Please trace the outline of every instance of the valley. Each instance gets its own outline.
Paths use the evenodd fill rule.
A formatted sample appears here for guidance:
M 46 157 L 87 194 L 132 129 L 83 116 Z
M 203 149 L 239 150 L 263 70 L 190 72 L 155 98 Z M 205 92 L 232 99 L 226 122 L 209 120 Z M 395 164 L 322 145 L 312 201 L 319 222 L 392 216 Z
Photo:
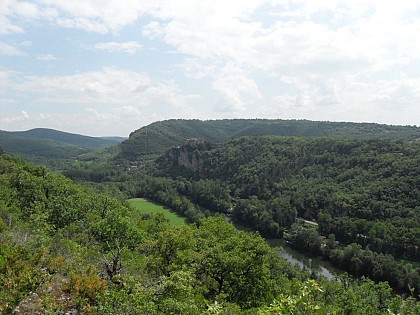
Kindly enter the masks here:
M 4 274 L 3 283 L 13 283 L 15 290 L 2 290 L 3 302 L 16 306 L 27 293 L 54 276 L 73 286 L 65 291 L 71 296 L 73 308 L 85 313 L 89 307 L 98 312 L 124 313 L 129 308 L 135 313 L 159 314 L 174 313 L 208 314 L 219 302 L 225 314 L 266 314 L 273 300 L 290 298 L 296 302 L 297 314 L 306 314 L 309 308 L 324 310 L 318 314 L 380 314 L 386 307 L 396 314 L 416 314 L 420 306 L 417 300 L 420 287 L 419 258 L 420 216 L 420 127 L 367 124 L 272 120 L 223 120 L 219 121 L 171 120 L 152 124 L 134 132 L 120 144 L 92 147 L 67 156 L 49 154 L 62 145 L 63 139 L 49 139 L 53 149 L 46 148 L 41 155 L 35 149 L 40 138 L 15 138 L 17 148 L 21 141 L 29 141 L 30 145 L 15 152 L 30 160 L 49 166 L 54 172 L 40 166 L 34 166 L 7 154 L 12 147 L 4 147 L 0 177 L 3 245 L 0 252 Z M 26 264 L 39 279 L 31 284 L 17 281 L 28 269 L 12 269 L 16 260 Z M 298 302 L 305 290 L 310 290 L 306 312 Z M 44 309 L 67 307 L 56 301 L 45 302 Z M 263 237 L 272 245 L 281 245 L 286 249 L 279 254 L 269 247 Z M 226 217 L 250 232 L 236 230 Z M 12 254 L 6 248 L 20 248 L 22 254 Z M 31 258 L 25 254 L 31 251 L 40 254 Z M 40 271 L 41 265 L 47 265 L 48 272 Z M 299 266 L 293 267 L 278 255 Z

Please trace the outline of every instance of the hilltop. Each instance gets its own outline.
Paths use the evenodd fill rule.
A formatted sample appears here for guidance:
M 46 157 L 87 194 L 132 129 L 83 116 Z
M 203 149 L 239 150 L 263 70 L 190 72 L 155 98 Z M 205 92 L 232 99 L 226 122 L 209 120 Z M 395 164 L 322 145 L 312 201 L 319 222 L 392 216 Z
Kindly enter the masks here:
M 5 131 L 0 131 L 0 145 L 7 152 L 22 156 L 32 161 L 38 161 L 46 159 L 50 160 L 59 159 L 73 159 L 84 153 L 88 153 L 96 149 L 110 146 L 118 144 L 120 141 L 74 134 L 51 129 L 41 128 L 37 128 L 26 131 L 9 132 Z
M 370 123 L 329 122 L 301 120 L 237 119 L 211 120 L 193 120 L 173 119 L 164 121 L 157 121 L 132 132 L 128 139 L 120 137 L 93 137 L 44 128 L 38 128 L 25 131 L 11 132 L 0 130 L 0 144 L 6 152 L 22 156 L 31 161 L 42 164 L 49 164 L 44 161 L 70 160 L 78 159 L 81 155 L 109 147 L 114 147 L 117 153 L 117 160 L 127 160 L 132 161 L 141 160 L 145 155 L 156 154 L 162 154 L 170 148 L 180 146 L 187 139 L 197 138 L 209 143 L 219 143 L 244 136 L 268 136 L 329 137 L 335 137 L 364 140 L 369 139 L 376 139 L 414 141 L 420 139 L 420 128 L 415 126 L 395 126 Z
M 87 136 L 83 135 L 65 132 L 52 129 L 44 128 L 37 128 L 25 131 L 9 132 L 1 131 L 6 134 L 13 138 L 19 137 L 18 138 L 36 139 L 43 140 L 52 140 L 59 141 L 64 143 L 82 147 L 95 148 L 116 144 L 122 141 L 124 139 L 116 140 L 119 138 L 115 137 L 103 138 Z M 4 136 L 2 134 L 2 139 Z
M 420 138 L 420 128 L 415 126 L 395 126 L 370 123 L 328 122 L 301 120 L 280 120 L 256 119 L 208 120 L 204 121 L 198 120 L 190 120 L 175 119 L 155 122 L 131 133 L 128 139 L 121 144 L 121 157 L 128 160 L 136 160 L 147 154 L 159 154 L 174 146 L 179 146 L 186 138 L 200 138 L 207 142 L 219 142 L 243 136 L 261 136 L 265 135 L 282 136 L 329 137 L 342 137 L 354 139 L 383 139 L 412 141 Z

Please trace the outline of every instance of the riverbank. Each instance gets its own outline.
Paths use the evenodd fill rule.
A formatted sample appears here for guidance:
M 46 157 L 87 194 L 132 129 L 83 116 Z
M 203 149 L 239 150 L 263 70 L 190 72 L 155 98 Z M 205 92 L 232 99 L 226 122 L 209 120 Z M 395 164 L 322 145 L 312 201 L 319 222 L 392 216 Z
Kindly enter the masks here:
M 307 269 L 319 276 L 323 276 L 329 279 L 335 279 L 337 275 L 344 273 L 344 271 L 338 268 L 333 266 L 330 262 L 325 260 L 320 256 L 311 255 L 306 252 L 298 250 L 289 245 L 285 239 L 265 239 L 271 247 L 281 247 L 281 250 L 278 252 L 279 256 L 283 258 L 293 265 L 296 265 L 302 269 Z M 253 231 L 252 229 L 243 225 L 234 222 L 229 219 L 231 218 L 225 218 L 229 221 L 232 222 L 237 230 L 248 231 Z
M 279 252 L 279 256 L 283 258 L 293 265 L 297 265 L 302 269 L 307 269 L 319 276 L 323 276 L 329 279 L 335 279 L 337 275 L 344 273 L 344 271 L 340 269 L 333 266 L 330 262 L 325 260 L 320 256 L 316 256 L 310 255 L 302 251 L 298 251 L 291 246 L 283 239 L 267 239 L 268 244 L 272 247 L 279 247 L 283 248 Z

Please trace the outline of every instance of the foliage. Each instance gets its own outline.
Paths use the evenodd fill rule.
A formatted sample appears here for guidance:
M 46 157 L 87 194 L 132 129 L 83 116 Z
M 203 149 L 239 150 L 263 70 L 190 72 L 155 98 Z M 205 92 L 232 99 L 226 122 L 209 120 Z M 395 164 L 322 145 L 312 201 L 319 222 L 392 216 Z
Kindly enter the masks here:
M 91 137 L 73 134 L 50 129 L 39 128 L 26 131 L 12 132 L 0 131 L 0 145 L 8 152 L 22 156 L 33 162 L 58 168 L 62 161 L 76 159 L 81 155 L 93 152 L 97 149 L 119 144 L 114 140 L 109 140 L 101 138 Z
M 124 172 L 116 168 L 106 181 L 130 197 L 144 197 L 164 205 L 187 218 L 189 222 L 198 222 L 212 213 L 223 213 L 237 222 L 257 230 L 265 237 L 287 237 L 293 245 L 329 259 L 335 264 L 358 276 L 363 274 L 377 280 L 388 280 L 395 290 L 409 292 L 409 285 L 419 291 L 418 268 L 415 263 L 418 259 L 419 222 L 420 174 L 418 170 L 420 151 L 418 143 L 372 139 L 368 140 L 355 140 L 335 138 L 261 137 L 244 137 L 212 145 L 201 144 L 172 149 L 153 163 L 149 160 L 142 160 L 138 169 Z M 340 258 L 344 247 L 353 243 L 362 246 L 353 256 L 354 264 L 344 264 Z M 300 218 L 316 221 L 318 228 L 314 229 L 292 225 Z M 189 159 L 192 153 L 199 159 L 194 167 L 192 163 L 179 166 L 180 158 Z M 170 121 L 175 125 L 184 123 L 180 121 Z
M 311 281 L 306 273 L 290 265 L 278 256 L 258 233 L 239 232 L 221 216 L 198 219 L 196 224 L 174 227 L 161 215 L 140 216 L 136 210 L 110 197 L 77 185 L 64 177 L 45 168 L 32 165 L 4 153 L 0 158 L 0 304 L 2 314 L 22 313 L 139 314 L 252 314 L 268 311 L 273 307 L 284 307 L 291 315 L 295 310 L 308 313 L 324 312 L 334 314 L 381 314 L 385 312 L 400 314 L 418 314 L 420 304 L 414 299 L 391 294 L 391 289 L 387 283 L 375 283 L 367 279 L 353 280 L 345 276 L 338 281 L 330 281 L 322 278 Z M 140 186 L 144 193 L 151 193 L 175 204 L 181 199 L 177 193 L 182 189 L 189 190 L 187 182 L 165 179 L 151 179 L 144 177 L 145 183 L 151 183 L 153 187 Z M 274 208 L 283 206 L 278 200 L 267 204 Z M 337 250 L 331 246 L 330 252 Z
M 317 304 L 317 297 L 318 291 L 322 292 L 322 291 L 318 283 L 313 280 L 308 280 L 299 287 L 297 294 L 291 295 L 280 295 L 279 299 L 274 301 L 270 306 L 262 309 L 258 312 L 259 315 L 278 314 L 321 314 L 325 314 L 327 311 Z
M 70 292 L 76 304 L 79 311 L 84 310 L 93 311 L 92 308 L 96 306 L 99 296 L 105 292 L 106 288 L 106 282 L 100 278 L 94 270 L 88 269 L 86 273 L 73 273 L 70 275 L 69 282 L 65 290 Z
M 172 182 L 166 181 L 168 186 L 177 193 L 184 195 L 202 207 L 232 216 L 233 220 L 257 230 L 267 237 L 282 237 L 286 228 L 288 238 L 294 246 L 331 259 L 336 264 L 357 275 L 370 275 L 372 279 L 389 281 L 395 289 L 408 291 L 410 286 L 420 290 L 417 279 L 418 269 L 413 264 L 393 260 L 389 255 L 410 261 L 418 260 L 419 252 L 418 241 L 420 237 L 419 212 L 420 188 L 420 146 L 416 143 L 395 142 L 387 140 L 357 140 L 325 138 L 269 137 L 244 137 L 208 147 L 201 145 L 171 150 L 157 161 L 160 175 L 171 174 Z M 360 244 L 366 257 L 364 264 L 343 264 L 328 248 L 337 244 L 325 240 L 330 235 L 343 246 L 353 243 Z M 189 150 L 199 150 L 199 169 L 178 164 L 182 154 L 188 154 Z M 311 229 L 293 224 L 298 217 L 318 222 L 318 229 Z
M 163 153 L 171 147 L 178 146 L 187 138 L 200 138 L 208 142 L 221 142 L 226 140 L 243 136 L 260 136 L 264 135 L 320 137 L 329 136 L 347 137 L 357 139 L 370 139 L 375 138 L 399 140 L 414 140 L 420 137 L 420 128 L 413 126 L 394 126 L 364 123 L 322 122 L 303 120 L 283 120 L 249 119 L 215 120 L 202 121 L 198 120 L 184 120 L 179 119 L 157 122 L 153 123 L 131 133 L 129 139 L 122 143 L 120 159 L 140 160 L 142 156 L 153 153 Z
M 185 218 L 176 213 L 172 212 L 167 208 L 153 202 L 140 198 L 136 198 L 127 200 L 130 206 L 137 210 L 140 215 L 148 215 L 161 213 L 169 222 L 175 226 L 181 226 L 186 224 Z
M 29 248 L 23 245 L 14 243 L 12 240 L 7 241 L 3 240 L 0 245 L 0 311 L 3 313 L 9 313 L 18 302 L 43 282 L 46 276 L 41 268 L 43 251 L 41 250 L 33 251 Z

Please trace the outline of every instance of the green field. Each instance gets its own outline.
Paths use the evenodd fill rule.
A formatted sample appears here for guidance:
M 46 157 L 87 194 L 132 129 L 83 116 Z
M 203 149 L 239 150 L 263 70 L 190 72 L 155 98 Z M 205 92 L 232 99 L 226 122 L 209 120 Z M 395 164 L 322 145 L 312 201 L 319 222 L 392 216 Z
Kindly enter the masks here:
M 127 201 L 131 206 L 143 214 L 149 213 L 150 214 L 162 213 L 174 226 L 181 226 L 186 224 L 186 219 L 176 213 L 170 211 L 168 208 L 148 200 L 141 198 L 135 198 L 127 200 Z

